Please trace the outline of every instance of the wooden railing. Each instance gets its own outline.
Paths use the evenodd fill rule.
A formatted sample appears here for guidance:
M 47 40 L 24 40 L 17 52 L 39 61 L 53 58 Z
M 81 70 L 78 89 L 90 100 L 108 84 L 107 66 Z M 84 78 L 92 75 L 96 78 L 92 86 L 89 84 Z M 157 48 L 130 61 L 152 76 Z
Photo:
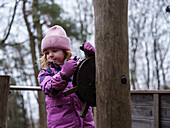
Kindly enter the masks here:
M 131 91 L 131 106 L 132 124 L 132 128 L 170 128 L 170 90 L 133 90 L 135 91 Z
M 132 90 L 131 93 L 131 106 L 132 124 L 132 128 L 169 128 L 170 126 L 170 90 Z M 37 91 L 41 91 L 41 88 L 38 86 L 19 86 L 9 85 L 9 81 L 10 77 L 8 76 L 0 76 L 0 123 L 0 128 L 6 128 L 7 126 L 7 109 L 8 95 L 10 90 L 23 90 Z
M 10 90 L 24 90 L 37 91 L 41 91 L 41 88 L 38 86 L 22 86 L 10 85 Z

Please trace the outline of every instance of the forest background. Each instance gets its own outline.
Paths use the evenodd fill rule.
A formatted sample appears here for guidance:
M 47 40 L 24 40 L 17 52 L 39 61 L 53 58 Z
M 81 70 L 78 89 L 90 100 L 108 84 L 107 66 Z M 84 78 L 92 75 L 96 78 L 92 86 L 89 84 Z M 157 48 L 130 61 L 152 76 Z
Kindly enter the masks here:
M 71 40 L 73 56 L 76 55 L 83 59 L 84 55 L 80 50 L 79 46 L 86 41 L 90 41 L 94 46 L 94 38 L 95 34 L 94 29 L 94 19 L 93 0 L 16 0 L 0 0 L 0 75 L 7 75 L 11 76 L 11 85 L 34 86 L 38 86 L 37 80 L 37 76 L 40 69 L 40 65 L 36 63 L 38 58 L 42 55 L 40 47 L 41 45 L 41 41 L 49 27 L 50 27 L 56 24 L 61 25 L 66 31 Z M 142 0 L 129 0 L 128 11 L 129 48 L 129 69 L 131 89 L 169 89 L 170 85 L 170 61 L 169 57 L 170 53 L 169 47 L 170 45 L 170 13 L 166 12 L 166 8 L 170 3 L 170 2 L 163 0 L 152 0 L 148 1 Z M 9 97 L 8 120 L 8 128 L 29 128 L 46 127 L 46 118 L 44 98 L 46 96 L 41 92 L 19 91 L 12 91 Z

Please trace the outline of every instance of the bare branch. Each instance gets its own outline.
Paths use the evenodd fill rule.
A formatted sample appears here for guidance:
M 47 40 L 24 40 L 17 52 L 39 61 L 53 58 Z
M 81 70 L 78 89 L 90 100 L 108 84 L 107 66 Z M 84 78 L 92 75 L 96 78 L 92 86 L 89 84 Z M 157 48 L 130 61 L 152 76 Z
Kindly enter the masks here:
M 14 8 L 14 10 L 11 21 L 9 25 L 8 31 L 4 39 L 0 41 L 1 46 L 3 44 L 4 44 L 8 37 L 10 33 L 11 28 L 13 23 L 16 12 L 17 7 L 20 0 L 16 0 Z

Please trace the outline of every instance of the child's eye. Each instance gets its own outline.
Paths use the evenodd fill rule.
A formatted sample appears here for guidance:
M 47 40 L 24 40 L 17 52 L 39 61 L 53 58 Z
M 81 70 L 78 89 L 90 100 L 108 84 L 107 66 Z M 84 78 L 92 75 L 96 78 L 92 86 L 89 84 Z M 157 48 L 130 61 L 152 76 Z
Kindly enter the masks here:
M 50 52 L 46 52 L 46 55 L 50 54 L 48 53 Z
M 53 50 L 53 52 L 57 52 L 57 50 Z

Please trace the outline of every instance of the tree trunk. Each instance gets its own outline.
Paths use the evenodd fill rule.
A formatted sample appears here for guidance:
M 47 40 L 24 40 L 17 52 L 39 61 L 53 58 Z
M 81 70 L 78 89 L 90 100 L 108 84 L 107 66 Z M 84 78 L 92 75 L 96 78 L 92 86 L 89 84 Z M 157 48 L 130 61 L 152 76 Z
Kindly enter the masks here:
M 36 28 L 37 35 L 37 39 L 39 52 L 39 56 L 40 56 L 41 48 L 41 41 L 43 37 L 42 30 L 42 25 L 40 23 L 40 15 L 38 14 L 39 8 L 38 9 L 39 5 L 39 4 L 38 0 L 33 0 L 32 8 L 32 12 L 34 27 L 35 30 Z M 39 123 L 39 128 L 46 128 L 47 125 L 46 120 L 46 115 L 45 111 L 46 113 L 45 102 L 45 96 L 42 92 L 38 91 L 38 96 L 39 112 L 39 118 L 40 116 Z M 38 72 L 34 74 L 36 75 L 35 79 L 36 77 L 36 83 L 38 86 L 37 75 L 38 77 Z M 38 71 L 38 66 L 37 69 Z M 34 61 L 36 61 L 35 59 Z
M 160 74 L 159 69 L 160 71 L 159 66 L 158 57 L 157 56 L 158 50 L 157 46 L 158 48 L 157 44 L 158 46 L 157 42 L 158 43 L 155 38 L 154 41 L 154 52 L 155 66 L 155 71 L 156 69 L 155 73 L 156 72 L 157 83 L 158 87 L 157 88 L 159 91 L 161 86 L 160 85 Z
M 149 54 L 148 49 L 148 42 L 145 42 L 145 47 L 146 49 L 145 54 L 147 65 L 147 70 L 146 81 L 147 89 L 151 88 L 150 87 L 150 62 L 148 52 Z
M 0 85 L 0 128 L 7 128 L 7 107 L 8 109 L 7 105 L 8 101 L 9 87 L 10 87 L 9 83 L 10 79 L 9 81 L 10 77 L 8 76 L 0 76 L 0 82 L 1 80 Z
M 129 65 L 128 42 L 128 33 L 127 18 L 128 0 L 94 0 L 95 24 L 95 31 L 96 61 L 96 88 L 97 110 L 97 128 L 131 128 L 131 119 L 130 95 L 129 72 Z M 127 78 L 127 82 L 125 81 L 123 85 L 121 81 L 122 76 L 125 76 Z
M 34 77 L 36 81 L 36 85 L 38 85 L 38 82 L 37 77 L 39 72 L 38 67 L 38 66 L 35 62 L 37 61 L 36 52 L 35 47 L 36 49 L 35 43 L 35 39 L 33 33 L 31 32 L 30 23 L 28 21 L 26 13 L 26 1 L 23 1 L 23 11 L 24 19 L 26 24 L 27 30 L 29 34 L 30 47 L 31 51 L 31 55 L 33 64 L 34 76 Z M 45 128 L 46 126 L 46 124 L 44 120 L 45 116 L 45 114 L 44 109 L 45 109 L 44 105 L 42 92 L 38 92 L 38 96 L 39 112 L 39 128 Z

